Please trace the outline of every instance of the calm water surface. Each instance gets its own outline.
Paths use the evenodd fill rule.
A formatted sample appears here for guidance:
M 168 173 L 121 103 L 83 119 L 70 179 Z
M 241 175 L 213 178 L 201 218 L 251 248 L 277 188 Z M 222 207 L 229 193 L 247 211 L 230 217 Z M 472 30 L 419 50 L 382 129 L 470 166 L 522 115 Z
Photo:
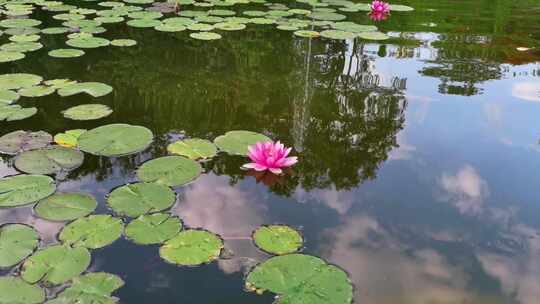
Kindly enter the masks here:
M 182 268 L 166 264 L 159 258 L 157 246 L 137 246 L 123 239 L 93 253 L 92 270 L 119 274 L 127 283 L 117 294 L 123 304 L 163 303 L 248 304 L 273 303 L 272 295 L 259 296 L 243 291 L 244 272 L 267 257 L 250 242 L 251 231 L 262 224 L 284 223 L 300 228 L 307 239 L 304 252 L 321 257 L 346 269 L 355 285 L 355 303 L 370 304 L 479 304 L 486 303 L 537 304 L 540 300 L 540 2 L 529 0 L 441 0 L 435 1 L 413 0 L 401 2 L 418 9 L 411 13 L 395 13 L 379 26 L 396 38 L 382 44 L 301 39 L 265 26 L 250 25 L 248 30 L 225 34 L 222 40 L 206 43 L 187 38 L 187 32 L 171 34 L 117 25 L 101 36 L 136 39 L 139 45 L 129 48 L 106 48 L 90 50 L 81 58 L 60 60 L 48 57 L 45 53 L 62 45 L 63 37 L 45 36 L 45 48 L 18 62 L 2 65 L 1 72 L 28 72 L 46 77 L 105 82 L 115 88 L 113 94 L 97 99 L 81 95 L 63 98 L 56 95 L 34 99 L 21 99 L 21 104 L 38 106 L 40 112 L 29 120 L 1 124 L 1 135 L 19 129 L 44 130 L 53 134 L 69 129 L 88 128 L 118 122 L 142 125 L 152 129 L 157 138 L 149 149 L 132 157 L 100 158 L 87 155 L 84 166 L 59 179 L 59 191 L 84 191 L 95 195 L 100 202 L 97 213 L 110 213 L 103 199 L 113 188 L 136 180 L 134 170 L 146 160 L 165 155 L 167 144 L 185 136 L 211 139 L 232 129 L 246 129 L 264 133 L 294 147 L 301 160 L 291 176 L 282 179 L 248 176 L 238 168 L 246 159 L 222 155 L 204 165 L 207 172 L 190 185 L 176 189 L 180 196 L 172 212 L 180 216 L 188 227 L 202 227 L 222 235 L 235 257 L 198 268 Z M 46 243 L 53 243 L 62 225 L 33 217 L 31 207 L 0 210 L 0 223 L 23 222 L 37 227 Z M 105 103 L 114 109 L 114 114 L 97 122 L 75 122 L 64 119 L 59 112 L 73 105 L 95 102 Z M 0 161 L 0 176 L 15 174 L 10 157 Z M 361 13 L 356 22 L 370 23 Z M 517 47 L 538 48 L 520 53 Z

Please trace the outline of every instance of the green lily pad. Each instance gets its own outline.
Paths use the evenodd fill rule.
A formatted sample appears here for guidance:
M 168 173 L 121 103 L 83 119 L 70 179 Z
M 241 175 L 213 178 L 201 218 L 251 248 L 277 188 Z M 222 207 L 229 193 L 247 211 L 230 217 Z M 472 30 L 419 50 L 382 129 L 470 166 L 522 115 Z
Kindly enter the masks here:
M 62 25 L 67 27 L 74 28 L 95 27 L 97 27 L 101 25 L 102 24 L 98 21 L 94 20 L 89 20 L 83 19 L 85 20 L 76 20 L 66 21 L 62 23 Z
M 176 197 L 174 192 L 168 187 L 164 185 L 153 183 L 135 183 L 123 186 L 116 189 L 111 192 L 106 201 L 116 214 L 132 217 L 136 217 L 144 214 L 158 212 L 169 208 L 175 203 Z
M 262 25 L 266 25 L 275 24 L 276 22 L 276 21 L 272 19 L 262 18 L 252 18 L 251 20 L 250 18 L 250 23 Z
M 45 299 L 45 291 L 38 286 L 29 284 L 18 277 L 4 276 L 6 277 L 0 277 L 0 303 L 5 304 L 38 304 L 42 303 Z
M 317 20 L 330 21 L 338 21 L 346 19 L 346 16 L 341 14 L 330 12 L 313 12 L 310 16 L 310 18 Z
M 153 133 L 148 129 L 144 127 L 125 124 L 112 124 L 95 128 L 86 132 L 79 137 L 79 148 L 83 151 L 96 155 L 108 156 L 110 157 L 127 155 L 139 152 L 147 148 L 153 140 Z
M 100 104 L 86 104 L 73 107 L 61 112 L 65 118 L 76 120 L 94 120 L 103 118 L 109 116 L 114 111 L 106 105 Z
M 306 30 L 299 30 L 294 32 L 294 35 L 301 37 L 308 38 L 315 38 L 320 36 L 320 33 L 316 31 Z
M 29 108 L 22 108 L 21 106 L 17 105 L 4 105 L 0 107 L 0 121 L 2 120 L 9 121 L 13 121 L 22 120 L 30 117 L 36 114 L 37 112 L 37 108 L 33 107 Z
M 110 41 L 104 38 L 98 37 L 80 37 L 76 38 L 73 38 L 66 41 L 66 44 L 73 47 L 80 48 L 95 48 L 107 46 L 110 44 Z
M 51 18 L 58 20 L 66 21 L 75 20 L 80 20 L 85 19 L 85 16 L 80 14 L 70 13 L 62 13 L 60 14 L 55 15 Z
M 6 74 L 0 75 L 0 89 L 18 89 L 30 87 L 34 86 L 40 83 L 44 79 L 40 76 L 31 74 L 23 73 L 15 73 L 11 74 Z
M 357 37 L 357 34 L 350 32 L 343 31 L 337 30 L 325 30 L 320 33 L 322 37 L 329 38 L 329 39 L 342 40 L 353 39 Z
M 136 11 L 138 12 L 133 12 L 128 14 L 129 19 L 130 18 L 137 19 L 158 19 L 162 17 L 164 15 L 163 14 L 159 12 L 149 11 Z
M 71 58 L 83 56 L 85 53 L 84 51 L 76 49 L 57 49 L 49 52 L 48 53 L 49 56 L 56 58 Z
M 75 32 L 67 35 L 67 38 L 71 39 L 86 38 L 90 38 L 95 37 L 90 33 L 79 32 Z
M 122 221 L 109 215 L 90 215 L 90 216 L 77 219 L 63 228 L 59 235 L 59 240 L 65 244 L 75 247 L 83 247 L 93 249 L 101 248 L 112 243 L 120 237 L 124 229 Z
M 331 25 L 332 28 L 343 31 L 356 33 L 367 32 L 373 32 L 378 30 L 376 26 L 370 25 L 363 25 L 357 24 L 353 22 L 336 22 Z
M 115 291 L 124 285 L 124 281 L 116 275 L 102 272 L 90 273 L 74 278 L 71 285 L 60 293 L 56 298 L 45 303 L 47 304 L 113 304 L 118 302 L 110 295 Z
M 107 31 L 106 28 L 99 26 L 97 27 L 81 27 L 80 29 L 80 33 L 96 34 L 100 34 L 105 32 Z
M 211 262 L 219 258 L 223 245 L 223 240 L 216 235 L 208 231 L 202 230 L 184 230 L 171 239 L 167 241 L 160 247 L 159 252 L 160 256 L 166 261 L 170 263 L 185 266 L 194 266 Z
M 53 88 L 58 89 L 63 88 L 69 85 L 77 83 L 78 82 L 73 80 L 67 79 L 54 79 L 50 80 L 47 80 L 42 83 Z
M 2 268 L 14 266 L 23 260 L 31 254 L 37 246 L 39 241 L 39 235 L 33 228 L 26 225 L 18 224 L 9 224 L 0 227 L 0 267 Z M 0 303 L 2 303 L 1 299 Z
M 40 29 L 32 27 L 21 27 L 17 28 L 8 28 L 3 32 L 9 35 L 29 35 L 36 34 L 40 33 Z
M 308 303 L 313 304 L 347 304 L 352 303 L 353 290 L 352 285 L 345 272 L 336 266 L 328 264 L 319 258 L 307 255 L 297 254 L 288 254 L 290 255 L 279 256 L 271 258 L 255 267 L 248 275 L 246 279 L 246 289 L 251 290 L 263 291 L 267 290 L 278 295 L 277 303 L 300 304 Z
M 263 17 L 267 14 L 266 13 L 265 11 L 245 11 L 241 14 L 243 14 L 250 17 Z
M 34 42 L 39 40 L 41 36 L 34 34 L 30 35 L 16 35 L 9 37 L 9 40 L 13 42 Z
M 11 52 L 23 52 L 21 53 L 35 51 L 42 48 L 43 46 L 41 43 L 37 42 L 12 42 L 1 45 L 0 48 L 2 51 Z
M 231 10 L 213 9 L 215 10 L 210 10 L 207 12 L 211 15 L 220 16 L 232 16 L 236 15 L 236 12 Z
M 410 7 L 411 6 L 402 5 L 392 4 L 390 7 L 391 11 L 402 12 L 407 12 L 414 11 L 414 8 Z
M 20 96 L 29 97 L 40 97 L 49 95 L 55 92 L 56 90 L 55 88 L 47 86 L 41 85 L 38 85 L 34 86 L 20 89 L 18 92 Z
M 77 150 L 60 146 L 54 146 L 48 148 L 38 149 L 24 152 L 18 155 L 15 160 L 15 166 L 19 171 L 31 174 L 52 174 L 60 172 L 64 170 L 72 170 L 82 165 L 84 158 L 84 154 Z
M 187 29 L 194 31 L 210 31 L 214 29 L 214 26 L 209 24 L 201 23 L 195 23 L 187 26 Z
M 246 28 L 246 24 L 228 22 L 224 22 L 222 23 L 218 23 L 214 25 L 216 29 L 228 31 L 233 31 L 242 30 Z
M 51 143 L 53 139 L 51 135 L 43 131 L 34 132 L 18 130 L 4 135 L 0 138 L 0 153 L 14 155 L 23 151 L 42 148 L 47 146 Z
M 127 238 L 133 241 L 134 243 L 143 245 L 156 244 L 162 243 L 176 236 L 182 228 L 182 224 L 179 218 L 166 213 L 158 213 L 150 215 L 143 215 L 132 221 L 127 225 L 125 231 Z
M 63 34 L 69 32 L 69 28 L 67 27 L 49 27 L 51 28 L 46 28 L 41 31 L 44 34 L 52 35 L 59 34 Z
M 172 18 L 167 18 L 163 20 L 163 23 L 168 25 L 169 24 L 175 24 L 187 26 L 188 25 L 196 23 L 197 22 L 192 19 L 183 17 L 170 17 Z
M 259 133 L 248 131 L 239 130 L 235 131 L 230 131 L 223 135 L 216 138 L 214 142 L 219 149 L 227 153 L 235 155 L 240 155 L 244 156 L 248 154 L 248 146 L 254 145 L 258 142 L 262 142 L 271 141 L 271 139 L 264 135 Z
M 367 40 L 386 40 L 390 38 L 389 36 L 381 32 L 362 32 L 357 34 L 357 37 Z
M 163 23 L 159 20 L 155 19 L 133 19 L 125 23 L 129 26 L 139 28 L 144 28 L 155 27 L 160 25 Z
M 279 24 L 276 28 L 283 31 L 298 31 L 299 29 L 298 27 L 290 25 L 284 24 L 280 25 Z
M 137 41 L 132 39 L 115 39 L 111 41 L 111 45 L 119 47 L 126 47 L 135 46 L 137 43 Z
M 21 276 L 25 281 L 33 284 L 40 281 L 51 284 L 56 285 L 64 283 L 79 275 L 87 269 L 90 264 L 91 258 L 90 254 L 86 248 L 72 248 L 68 246 L 59 245 L 55 245 L 37 251 L 24 262 L 22 267 Z
M 81 217 L 87 216 L 95 210 L 97 206 L 97 202 L 94 197 L 88 194 L 80 193 L 57 193 L 41 201 L 36 205 L 34 210 L 38 217 L 52 221 L 65 221 L 74 220 Z
M 124 21 L 125 20 L 123 17 L 119 16 L 105 16 L 101 17 L 97 17 L 93 20 L 95 20 L 102 23 L 119 23 Z
M 21 96 L 17 93 L 9 90 L 0 90 L 0 105 L 10 104 L 13 102 L 17 101 L 20 97 Z
M 215 145 L 211 142 L 207 140 L 194 138 L 195 139 L 188 139 L 177 141 L 169 145 L 168 145 L 167 149 L 170 153 L 184 156 L 194 160 L 210 158 L 214 157 L 217 153 L 217 149 Z
M 85 93 L 90 95 L 94 97 L 99 97 L 104 96 L 112 92 L 113 88 L 107 84 L 96 82 L 82 82 L 80 83 L 76 83 L 68 85 L 58 90 L 58 94 L 63 97 L 70 96 L 81 93 Z
M 78 139 L 83 133 L 87 131 L 86 129 L 76 129 L 74 130 L 67 130 L 67 131 L 63 133 L 59 133 L 54 136 L 54 142 L 61 146 L 68 147 L 77 147 L 78 145 Z
M 18 60 L 25 58 L 25 54 L 21 52 L 7 51 L 0 51 L 0 63 L 9 62 L 10 62 Z
M 257 246 L 268 253 L 280 255 L 292 253 L 298 251 L 298 249 L 302 247 L 303 243 L 303 239 L 299 232 L 289 226 L 281 225 L 269 225 L 267 226 L 262 226 L 255 231 L 253 235 L 253 240 Z
M 175 23 L 164 23 L 162 24 L 157 26 L 153 29 L 160 31 L 165 32 L 178 32 L 186 30 L 186 28 L 184 25 Z
M 202 167 L 198 162 L 179 156 L 167 156 L 154 159 L 144 163 L 137 171 L 137 176 L 141 181 L 148 182 L 155 182 L 172 187 L 183 185 L 193 180 L 202 173 Z
M 51 195 L 56 191 L 56 186 L 53 179 L 47 176 L 39 175 L 17 175 L 0 179 L 0 207 L 15 207 L 33 203 Z
M 0 25 L 1 27 L 10 28 L 24 28 L 37 26 L 41 24 L 42 22 L 38 20 L 29 18 L 27 19 L 5 19 L 1 21 L 0 20 Z

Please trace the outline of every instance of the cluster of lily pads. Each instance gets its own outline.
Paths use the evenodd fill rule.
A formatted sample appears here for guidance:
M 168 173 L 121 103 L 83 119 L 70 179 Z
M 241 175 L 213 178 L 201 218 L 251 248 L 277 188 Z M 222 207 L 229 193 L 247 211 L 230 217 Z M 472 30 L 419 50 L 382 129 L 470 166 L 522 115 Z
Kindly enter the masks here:
M 109 86 L 105 84 L 97 82 L 79 82 L 68 79 L 61 79 L 45 80 L 40 76 L 32 74 L 22 73 L 13 73 L 0 75 L 0 121 L 13 121 L 25 119 L 35 115 L 39 110 L 35 107 L 23 107 L 14 103 L 22 97 L 40 97 L 52 94 L 56 91 L 60 97 L 70 96 L 81 93 L 85 93 L 95 97 L 103 96 L 110 93 L 113 89 Z M 76 120 L 88 120 L 101 118 L 109 115 L 113 112 L 109 107 L 99 104 L 88 104 L 70 108 L 62 113 L 66 118 Z
M 10 35 L 10 42 L 0 46 L 0 62 L 9 62 L 24 58 L 26 52 L 31 52 L 42 48 L 40 34 L 51 35 L 67 34 L 66 45 L 70 47 L 53 50 L 48 53 L 52 57 L 63 58 L 78 57 L 85 54 L 84 49 L 98 48 L 110 45 L 122 47 L 133 46 L 137 44 L 136 40 L 122 38 L 110 40 L 96 36 L 107 31 L 104 25 L 125 22 L 128 26 L 138 28 L 150 28 L 164 32 L 178 32 L 189 30 L 191 38 L 202 40 L 213 40 L 222 38 L 222 32 L 244 30 L 249 24 L 262 25 L 272 25 L 279 30 L 292 31 L 298 37 L 321 37 L 340 40 L 360 38 L 367 40 L 384 40 L 390 38 L 385 34 L 380 32 L 376 26 L 358 24 L 347 20 L 347 14 L 362 12 L 369 12 L 371 8 L 369 3 L 358 3 L 346 0 L 298 0 L 287 4 L 262 0 L 173 0 L 173 2 L 156 2 L 148 0 L 103 1 L 91 8 L 79 7 L 59 1 L 39 0 L 9 0 L 2 3 L 3 12 L 10 18 L 0 21 L 0 27 L 5 28 L 5 33 Z M 38 7 L 54 14 L 52 18 L 62 23 L 58 26 L 43 28 L 37 28 L 43 23 L 39 20 L 28 18 Z M 392 11 L 410 11 L 414 8 L 403 5 L 392 5 Z M 246 6 L 246 9 L 238 9 L 238 6 Z
M 144 151 L 153 141 L 153 132 L 145 127 L 126 124 L 109 124 L 89 130 L 69 130 L 54 137 L 46 132 L 16 131 L 0 136 L 0 153 L 14 155 L 14 165 L 22 174 L 0 178 L 0 208 L 10 208 L 33 204 L 35 216 L 51 221 L 68 222 L 59 233 L 57 244 L 38 249 L 40 236 L 32 227 L 19 224 L 8 224 L 0 227 L 0 267 L 17 267 L 19 275 L 0 276 L 0 303 L 36 304 L 45 302 L 45 293 L 41 286 L 69 285 L 47 304 L 72 303 L 115 303 L 112 293 L 125 284 L 117 275 L 106 273 L 85 273 L 91 262 L 91 251 L 111 244 L 123 235 L 129 240 L 140 245 L 159 244 L 159 254 L 166 262 L 181 266 L 195 266 L 218 260 L 225 245 L 220 236 L 207 230 L 185 228 L 180 218 L 166 211 L 176 203 L 175 187 L 183 186 L 197 178 L 203 171 L 200 161 L 216 156 L 219 151 L 233 155 L 248 155 L 248 146 L 271 139 L 262 134 L 248 131 L 230 131 L 212 141 L 197 138 L 179 140 L 170 144 L 167 149 L 173 155 L 160 157 L 143 163 L 137 170 L 138 182 L 124 185 L 112 190 L 106 200 L 114 215 L 106 214 L 92 214 L 98 205 L 96 199 L 89 194 L 74 192 L 56 192 L 56 182 L 50 175 L 75 169 L 84 163 L 84 153 L 105 157 L 119 157 Z M 352 299 L 352 286 L 345 272 L 315 257 L 298 253 L 303 245 L 303 238 L 297 230 L 282 224 L 259 227 L 252 235 L 256 246 L 268 253 L 276 256 L 256 266 L 246 278 L 246 289 L 260 293 L 267 290 L 279 295 L 278 303 L 350 303 Z

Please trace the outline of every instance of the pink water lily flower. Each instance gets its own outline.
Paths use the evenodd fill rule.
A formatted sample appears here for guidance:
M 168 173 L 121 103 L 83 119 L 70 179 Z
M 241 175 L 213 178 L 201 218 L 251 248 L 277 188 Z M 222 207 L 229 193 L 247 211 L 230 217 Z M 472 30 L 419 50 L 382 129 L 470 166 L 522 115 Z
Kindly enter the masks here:
M 370 19 L 374 21 L 382 21 L 387 19 L 389 15 L 389 13 L 371 12 L 369 15 Z
M 248 156 L 252 162 L 241 166 L 246 169 L 253 169 L 256 171 L 264 171 L 268 170 L 275 174 L 282 174 L 284 168 L 290 167 L 298 162 L 297 157 L 288 157 L 292 149 L 293 148 L 287 148 L 278 141 L 275 143 L 271 141 L 259 142 L 254 145 L 248 147 Z
M 375 0 L 374 0 L 371 5 L 371 9 L 372 13 L 389 13 L 390 11 L 390 7 L 389 3 L 383 1 Z

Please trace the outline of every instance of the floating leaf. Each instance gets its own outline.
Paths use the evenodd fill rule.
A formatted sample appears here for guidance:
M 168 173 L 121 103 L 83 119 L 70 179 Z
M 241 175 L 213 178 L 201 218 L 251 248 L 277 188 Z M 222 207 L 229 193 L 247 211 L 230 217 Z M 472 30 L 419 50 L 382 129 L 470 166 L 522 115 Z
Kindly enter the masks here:
M 194 31 L 210 31 L 214 29 L 214 26 L 209 24 L 201 23 L 195 23 L 187 26 L 187 29 Z M 205 36 L 200 36 L 203 37 Z M 219 39 L 218 37 L 217 39 Z
M 156 19 L 133 19 L 125 23 L 129 26 L 139 28 L 145 28 L 154 27 L 158 26 L 162 24 L 161 21 L 160 21 Z
M 110 41 L 104 38 L 99 37 L 95 37 L 91 36 L 93 37 L 83 37 L 73 38 L 66 41 L 66 44 L 73 47 L 80 48 L 95 48 L 107 46 L 110 44 Z
M 45 299 L 45 291 L 38 286 L 29 284 L 21 279 L 17 277 L 5 276 L 7 277 L 0 277 L 0 303 L 5 304 L 38 304 L 42 303 Z
M 23 73 L 16 73 L 12 74 L 6 74 L 0 75 L 0 89 L 19 89 L 24 88 L 31 87 L 40 83 L 44 79 L 40 76 L 31 74 Z
M 77 83 L 78 82 L 73 80 L 67 79 L 54 79 L 50 80 L 47 80 L 42 83 L 53 88 L 57 89 L 65 87 L 69 85 Z
M 108 116 L 114 111 L 106 105 L 100 104 L 84 104 L 86 105 L 81 105 L 70 108 L 62 112 L 65 118 L 76 120 L 94 120 L 103 118 Z
M 39 40 L 40 38 L 40 36 L 35 34 L 30 35 L 26 35 L 22 34 L 24 35 L 16 35 L 9 37 L 9 40 L 15 42 L 34 42 Z
M 116 23 L 123 22 L 124 20 L 124 18 L 120 16 L 107 16 L 109 17 L 103 16 L 105 17 L 98 17 L 93 20 L 95 20 L 102 23 Z
M 94 97 L 99 97 L 104 96 L 112 92 L 113 88 L 110 86 L 102 83 L 96 82 L 83 82 L 79 83 L 76 83 L 68 85 L 58 90 L 58 94 L 63 97 L 70 96 L 81 93 L 85 93 L 90 95 Z
M 414 8 L 410 7 L 411 6 L 402 5 L 392 4 L 390 8 L 391 8 L 392 11 L 401 12 L 405 12 L 414 11 Z
M 245 24 L 229 22 L 224 22 L 222 23 L 218 23 L 214 25 L 216 29 L 228 31 L 233 31 L 242 30 L 246 28 L 246 26 Z
M 195 139 L 188 139 L 177 141 L 168 145 L 167 149 L 170 153 L 184 156 L 194 160 L 210 158 L 214 157 L 217 153 L 217 149 L 215 145 L 211 142 L 207 140 L 194 138 Z
M 72 220 L 89 215 L 91 213 L 97 208 L 97 202 L 94 197 L 88 194 L 80 193 L 57 193 L 41 201 L 35 206 L 35 213 L 41 218 L 53 221 L 65 221 Z
M 67 33 L 69 30 L 69 28 L 67 27 L 49 27 L 51 28 L 46 28 L 41 31 L 44 34 L 48 34 L 50 35 Z
M 147 148 L 151 143 L 153 139 L 153 133 L 148 129 L 144 127 L 125 124 L 111 124 L 109 125 L 101 126 L 86 132 L 79 137 L 79 148 L 84 151 L 92 154 L 112 157 L 113 156 L 121 156 L 139 152 Z
M 147 213 L 151 213 L 161 211 L 171 207 L 174 203 L 176 199 L 175 193 L 168 187 L 164 185 L 153 183 L 137 183 L 126 185 L 113 190 L 107 198 L 107 202 L 109 205 L 117 214 L 132 217 L 136 217 Z
M 367 40 L 385 40 L 390 38 L 389 36 L 381 32 L 362 32 L 357 34 L 357 37 Z
M 18 60 L 25 58 L 25 54 L 21 52 L 7 51 L 0 51 L 0 63 L 9 62 L 10 62 Z
M 37 112 L 37 108 L 33 107 L 29 108 L 22 108 L 21 106 L 17 105 L 3 105 L 1 106 L 0 107 L 0 121 L 2 120 L 11 121 L 22 120 L 30 117 L 36 114 Z
M 13 91 L 7 90 L 0 90 L 0 107 L 3 105 L 8 105 L 16 101 L 20 98 L 20 95 L 17 93 Z
M 310 38 L 315 38 L 320 36 L 320 33 L 316 31 L 306 30 L 299 30 L 294 32 L 294 35 L 301 37 Z
M 40 29 L 32 27 L 23 27 L 19 28 L 9 28 L 3 32 L 9 35 L 29 35 L 36 34 L 40 33 Z
M 30 87 L 24 88 L 18 91 L 18 92 L 20 96 L 29 97 L 40 97 L 44 96 L 49 95 L 55 92 L 56 89 L 52 87 L 41 85 L 37 85 Z
M 7 43 L 0 46 L 1 51 L 12 52 L 23 52 L 21 53 L 35 51 L 42 48 L 43 46 L 41 43 L 37 42 L 10 42 L 12 43 Z
M 76 129 L 74 130 L 67 130 L 66 132 L 57 134 L 54 137 L 54 142 L 61 146 L 68 147 L 74 147 L 78 146 L 78 139 L 83 133 L 87 131 L 88 130 L 82 129 Z
M 320 33 L 322 37 L 323 37 L 331 39 L 342 40 L 353 39 L 357 37 L 357 34 L 350 32 L 343 31 L 339 30 L 325 30 Z
M 32 174 L 51 174 L 60 172 L 64 170 L 72 170 L 82 165 L 84 158 L 84 154 L 77 150 L 70 148 L 59 146 L 55 146 L 47 148 L 39 149 L 24 152 L 18 155 L 15 160 L 15 167 L 20 171 Z
M 43 131 L 34 132 L 18 130 L 4 135 L 0 138 L 0 153 L 14 155 L 23 151 L 42 148 L 47 146 L 51 143 L 53 139 L 51 135 Z
M 311 18 L 316 20 L 331 21 L 338 21 L 346 19 L 346 16 L 341 14 L 330 12 L 315 12 L 310 15 Z
M 133 12 L 128 14 L 129 19 L 130 18 L 139 19 L 158 19 L 162 17 L 164 15 L 163 14 L 159 12 L 149 11 L 136 11 L 138 12 Z
M 377 27 L 372 25 L 363 25 L 357 24 L 353 22 L 336 22 L 331 25 L 334 29 L 343 31 L 356 33 L 377 31 Z
M 161 257 L 169 263 L 186 266 L 193 266 L 211 262 L 219 258 L 223 245 L 223 241 L 216 235 L 208 231 L 202 230 L 186 230 L 181 232 L 175 237 L 165 242 L 160 248 L 159 252 Z
M 119 47 L 127 47 L 134 46 L 138 43 L 137 42 L 136 40 L 128 39 L 116 39 L 111 41 L 111 45 Z
M 1 21 L 0 20 L 0 25 L 1 27 L 10 28 L 27 28 L 37 26 L 41 24 L 42 22 L 38 20 L 29 18 L 27 19 L 5 19 Z
M 83 247 L 93 249 L 101 248 L 112 243 L 120 237 L 124 228 L 122 221 L 109 215 L 90 215 L 90 216 L 77 219 L 63 228 L 59 235 L 59 240 L 65 244 L 75 247 Z
M 124 285 L 124 281 L 116 275 L 102 272 L 90 273 L 74 278 L 71 285 L 60 293 L 56 298 L 49 301 L 45 304 L 81 304 L 85 303 L 90 304 L 113 304 L 118 301 L 110 296 L 115 291 Z
M 182 228 L 182 224 L 179 218 L 166 213 L 157 213 L 150 215 L 143 215 L 134 220 L 127 225 L 125 231 L 127 238 L 138 244 L 144 245 L 153 244 L 160 244 L 176 236 Z
M 29 204 L 45 198 L 49 196 L 55 192 L 56 186 L 53 179 L 47 176 L 39 175 L 17 175 L 0 179 L 0 207 L 14 207 Z
M 269 225 L 267 226 L 262 226 L 255 231 L 253 235 L 253 239 L 256 245 L 263 250 L 270 253 L 280 255 L 296 252 L 303 245 L 303 239 L 299 232 L 288 226 L 282 225 Z
M 202 173 L 202 168 L 200 164 L 195 161 L 179 156 L 168 156 L 166 157 L 162 157 L 145 162 L 137 171 L 137 175 L 139 179 L 145 182 L 155 182 L 174 187 L 183 185 L 193 180 Z
M 255 267 L 248 275 L 246 281 L 246 287 L 250 290 L 268 290 L 279 295 L 276 303 L 301 304 L 307 303 L 314 304 L 347 304 L 352 303 L 352 285 L 344 271 L 333 265 L 328 264 L 324 261 L 316 257 L 299 254 L 288 254 L 290 255 L 279 256 L 271 258 Z
M 56 245 L 39 250 L 27 259 L 23 264 L 21 273 L 21 277 L 26 281 L 33 284 L 40 281 L 56 285 L 64 283 L 79 275 L 87 269 L 90 264 L 91 258 L 90 254 L 86 248 L 72 248 L 68 246 Z
M 84 51 L 76 49 L 57 49 L 49 52 L 48 53 L 49 56 L 57 58 L 71 58 L 83 56 L 85 53 Z
M 223 135 L 216 138 L 214 142 L 219 149 L 230 154 L 237 155 L 247 155 L 248 151 L 248 146 L 256 144 L 258 142 L 262 142 L 271 141 L 271 139 L 264 135 L 259 133 L 248 131 L 238 130 L 236 131 L 230 131 Z
M 39 241 L 39 237 L 36 231 L 32 228 L 28 226 L 20 224 L 9 224 L 0 227 L 0 267 L 10 267 L 16 265 L 32 253 L 37 246 Z M 0 294 L 0 303 L 2 303 L 1 298 Z

